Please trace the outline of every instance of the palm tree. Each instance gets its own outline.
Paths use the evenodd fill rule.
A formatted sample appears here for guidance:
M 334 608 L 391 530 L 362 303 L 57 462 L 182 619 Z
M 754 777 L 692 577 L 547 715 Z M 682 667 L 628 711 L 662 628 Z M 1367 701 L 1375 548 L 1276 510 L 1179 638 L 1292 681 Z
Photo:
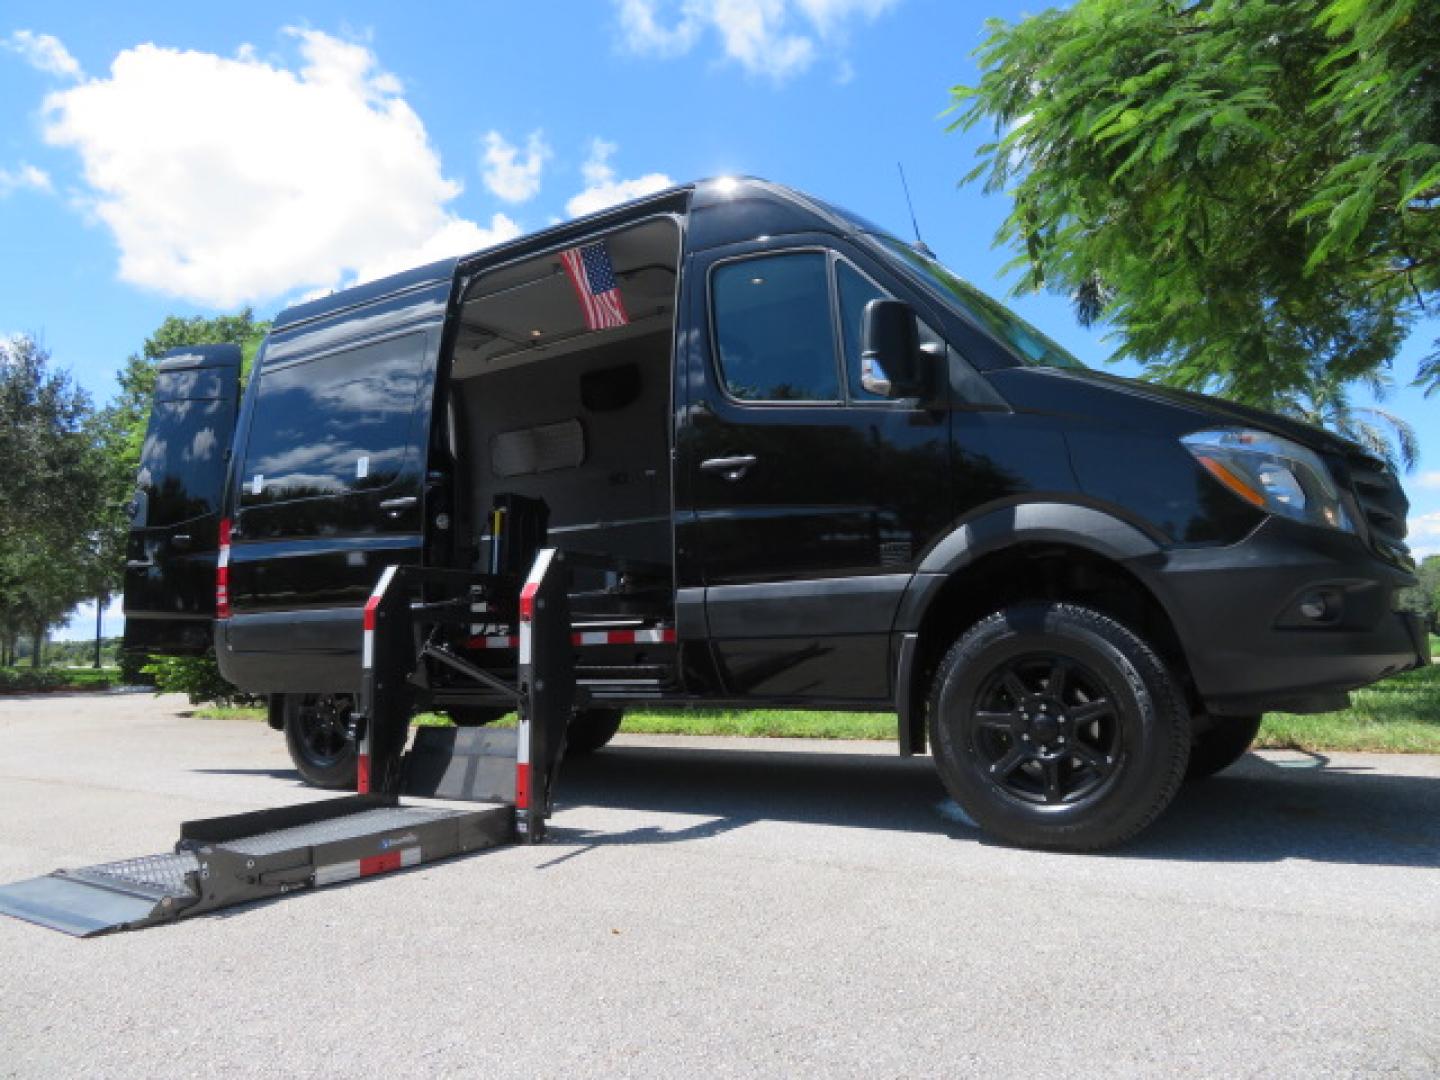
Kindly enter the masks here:
M 1387 373 L 1374 372 L 1357 380 L 1347 379 L 1317 365 L 1308 384 L 1301 389 L 1284 394 L 1276 402 L 1277 410 L 1302 421 L 1331 430 L 1355 441 L 1371 452 L 1383 458 L 1394 468 L 1401 465 L 1407 472 L 1415 467 L 1419 454 L 1418 437 L 1413 427 L 1401 417 L 1378 406 L 1357 406 L 1352 403 L 1351 393 L 1356 381 L 1368 387 L 1377 403 L 1383 401 L 1392 387 L 1392 380 Z

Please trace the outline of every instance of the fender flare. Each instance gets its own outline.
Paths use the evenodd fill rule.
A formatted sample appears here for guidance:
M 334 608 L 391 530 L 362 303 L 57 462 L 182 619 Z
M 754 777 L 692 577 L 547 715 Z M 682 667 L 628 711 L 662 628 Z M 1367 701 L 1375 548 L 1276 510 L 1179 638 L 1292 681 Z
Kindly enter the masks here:
M 907 755 L 923 750 L 924 739 L 915 684 L 920 629 L 933 602 L 954 574 L 986 556 L 1021 543 L 1063 543 L 1117 562 L 1127 562 L 1162 552 L 1161 543 L 1136 526 L 1100 509 L 1074 503 L 1034 502 L 998 507 L 956 527 L 925 555 L 901 598 L 894 625 L 895 691 L 901 753 Z
M 901 600 L 894 628 L 897 633 L 917 631 L 933 598 L 953 574 L 984 557 L 1017 544 L 1051 542 L 1081 548 L 1120 563 L 1158 554 L 1163 550 L 1155 538 L 1135 526 L 1106 511 L 1074 503 L 1034 502 L 999 507 L 960 525 L 938 542 L 923 558 Z

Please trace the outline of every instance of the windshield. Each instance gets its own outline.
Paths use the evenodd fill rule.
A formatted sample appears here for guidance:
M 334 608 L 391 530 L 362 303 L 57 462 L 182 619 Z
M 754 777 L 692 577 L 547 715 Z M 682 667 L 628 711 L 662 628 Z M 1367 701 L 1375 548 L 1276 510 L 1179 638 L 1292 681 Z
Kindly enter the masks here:
M 1085 365 L 1061 346 L 1000 304 L 961 279 L 938 262 L 921 254 L 907 243 L 882 233 L 870 232 L 869 236 L 886 251 L 896 257 L 943 301 L 955 304 L 976 323 L 1005 345 L 1026 366 L 1049 367 L 1084 370 Z

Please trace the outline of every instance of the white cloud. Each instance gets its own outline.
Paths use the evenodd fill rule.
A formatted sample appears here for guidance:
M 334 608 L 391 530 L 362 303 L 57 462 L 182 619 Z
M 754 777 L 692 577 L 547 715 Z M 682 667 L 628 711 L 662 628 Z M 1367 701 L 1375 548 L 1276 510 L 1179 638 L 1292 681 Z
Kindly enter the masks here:
M 748 72 L 780 82 L 811 67 L 824 50 L 836 51 L 844 45 L 850 26 L 857 21 L 872 21 L 898 4 L 900 0 L 615 0 L 623 44 L 634 52 L 671 57 L 688 53 L 709 29 L 718 36 L 725 59 L 736 62 Z M 836 66 L 838 79 L 846 82 L 853 72 L 842 58 Z
M 262 60 L 247 46 L 232 57 L 142 44 L 117 55 L 107 75 L 49 95 L 44 106 L 46 141 L 76 150 L 81 157 L 89 209 L 111 230 L 119 247 L 121 280 L 213 308 L 260 302 L 300 291 L 319 292 L 508 239 L 520 231 L 512 220 L 497 213 L 486 227 L 461 217 L 449 208 L 462 186 L 443 175 L 438 155 L 395 77 L 381 69 L 371 49 L 315 31 L 290 28 L 300 59 L 292 66 Z
M 14 170 L 10 170 L 0 167 L 0 199 L 20 190 L 30 190 L 48 192 L 54 189 L 49 175 L 36 167 L 23 163 Z
M 582 166 L 582 174 L 587 187 L 566 202 L 566 212 L 573 217 L 578 217 L 673 186 L 674 181 L 664 173 L 652 172 L 633 179 L 619 180 L 610 160 L 618 148 L 614 143 L 597 138 L 592 141 L 589 156 Z
M 1417 561 L 1431 555 L 1440 555 L 1440 511 L 1436 511 L 1408 518 L 1408 531 L 1406 541 Z
M 24 29 L 13 32 L 3 43 L 4 47 L 21 55 L 24 60 L 39 71 L 69 79 L 80 79 L 83 73 L 78 62 L 58 39 L 51 35 L 35 33 Z
M 617 0 L 619 18 L 626 45 L 635 51 L 669 57 L 683 55 L 694 46 L 703 28 L 702 20 L 687 6 L 676 23 L 668 29 L 657 20 L 657 0 Z
M 522 203 L 532 198 L 539 192 L 543 168 L 553 155 L 540 130 L 529 134 L 523 155 L 518 147 L 510 143 L 497 131 L 492 130 L 485 135 L 481 169 L 483 182 L 491 192 L 504 201 L 512 203 Z
M 1419 474 L 1414 481 L 1414 486 L 1425 489 L 1440 490 L 1440 471 L 1432 471 Z

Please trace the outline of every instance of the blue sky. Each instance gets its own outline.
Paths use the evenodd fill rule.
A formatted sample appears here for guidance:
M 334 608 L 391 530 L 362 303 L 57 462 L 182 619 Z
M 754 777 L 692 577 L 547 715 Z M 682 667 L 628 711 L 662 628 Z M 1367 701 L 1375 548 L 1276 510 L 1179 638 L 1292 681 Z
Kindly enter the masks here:
M 766 176 L 813 192 L 901 231 L 909 227 L 895 162 L 904 161 L 925 239 L 957 272 L 996 295 L 1008 290 L 998 271 L 1009 255 L 990 246 L 1006 201 L 957 187 L 980 137 L 945 133 L 948 88 L 976 76 L 972 58 L 986 17 L 1019 18 L 1021 6 L 933 0 L 587 0 L 556 4 L 480 2 L 417 5 L 300 3 L 102 5 L 9 0 L 0 26 L 0 333 L 33 332 L 99 401 L 114 393 L 113 372 L 166 315 L 226 312 L 248 302 L 264 318 L 294 299 L 507 237 L 673 180 L 732 173 Z M 1423 433 L 1425 456 L 1410 482 L 1417 547 L 1440 551 L 1440 403 L 1401 389 L 1387 403 Z M 1094 365 L 1111 352 L 1101 333 L 1078 327 L 1064 298 L 1040 296 L 1012 302 L 1019 311 Z M 1405 382 L 1440 325 L 1431 322 L 1409 345 L 1395 368 Z M 77 637 L 93 626 L 93 612 L 76 620 Z

